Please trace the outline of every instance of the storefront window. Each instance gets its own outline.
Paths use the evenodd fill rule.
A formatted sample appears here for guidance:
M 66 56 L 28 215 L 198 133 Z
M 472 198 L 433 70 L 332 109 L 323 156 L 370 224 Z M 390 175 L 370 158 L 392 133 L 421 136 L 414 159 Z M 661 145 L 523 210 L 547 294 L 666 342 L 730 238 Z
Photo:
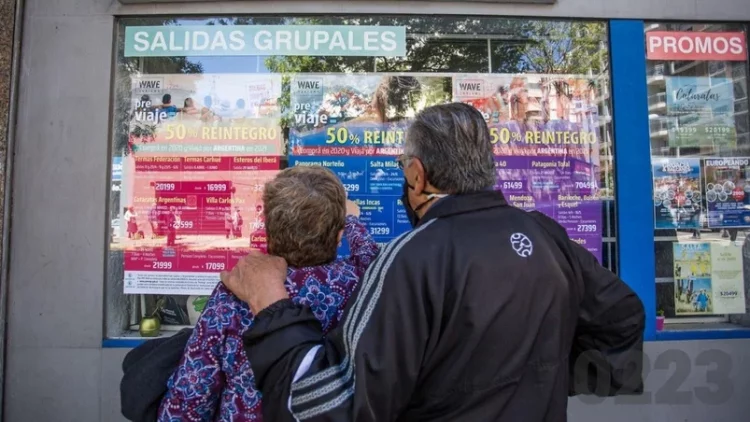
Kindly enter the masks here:
M 395 159 L 401 152 L 406 128 L 414 115 L 427 106 L 454 101 L 470 103 L 486 116 L 497 157 L 498 186 L 513 205 L 550 214 L 608 267 L 617 270 L 615 228 L 611 106 L 607 36 L 605 23 L 494 18 L 353 16 L 333 17 L 191 18 L 187 19 L 131 18 L 119 20 L 114 90 L 111 225 L 107 287 L 107 338 L 136 335 L 143 317 L 159 316 L 162 332 L 193 324 L 222 270 L 228 269 L 251 248 L 264 248 L 262 189 L 266 181 L 287 166 L 323 164 L 339 175 L 351 199 L 361 204 L 363 222 L 382 245 L 410 228 L 400 202 L 402 176 Z
M 666 317 L 666 323 L 681 323 L 743 321 L 747 308 L 747 276 L 743 268 L 746 264 L 743 252 L 750 233 L 750 135 L 748 129 L 747 62 L 747 26 L 738 24 L 681 24 L 647 23 L 646 28 L 646 44 L 651 152 L 654 192 L 657 313 Z

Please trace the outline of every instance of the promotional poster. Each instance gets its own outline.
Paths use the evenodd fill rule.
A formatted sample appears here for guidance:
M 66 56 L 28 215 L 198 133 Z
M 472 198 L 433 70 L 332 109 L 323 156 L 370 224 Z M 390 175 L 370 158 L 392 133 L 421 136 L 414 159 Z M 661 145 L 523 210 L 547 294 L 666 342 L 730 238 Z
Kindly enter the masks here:
M 652 157 L 652 169 L 654 181 L 654 195 L 655 229 L 696 229 L 700 227 L 700 216 L 702 207 L 700 159 L 694 158 L 664 158 Z
M 290 134 L 289 166 L 321 165 L 330 169 L 341 179 L 349 197 L 360 206 L 362 222 L 368 227 L 372 236 L 381 246 L 411 228 L 400 201 L 403 185 L 403 174 L 398 165 L 397 158 L 403 151 L 403 145 L 408 122 L 420 110 L 431 105 L 451 102 L 450 79 L 442 76 L 398 75 L 301 75 L 292 77 L 290 107 L 293 112 Z M 338 253 L 345 256 L 348 252 L 344 246 Z
M 745 227 L 750 226 L 750 168 L 750 158 L 744 157 L 736 158 L 710 158 L 704 160 L 705 184 L 705 196 L 707 207 L 708 225 L 712 228 L 722 228 Z
M 281 77 L 265 75 L 230 75 L 152 75 L 133 79 L 129 153 L 121 158 L 122 172 L 120 234 L 113 242 L 112 250 L 124 250 L 124 293 L 199 295 L 210 294 L 219 279 L 218 274 L 230 268 L 253 247 L 260 249 L 263 244 L 253 244 L 252 235 L 262 229 L 262 193 L 265 182 L 274 176 L 281 167 L 282 140 L 278 103 Z
M 734 117 L 734 84 L 731 78 L 705 77 L 666 77 L 666 94 L 667 116 L 673 120 L 673 126 L 669 131 L 669 145 L 673 147 L 697 147 L 732 148 L 736 147 L 737 139 Z
M 745 314 L 745 308 L 743 272 L 741 247 L 731 242 L 675 242 L 673 246 L 674 257 L 675 301 L 675 314 L 680 315 L 702 315 Z
M 470 104 L 481 112 L 488 124 L 496 158 L 497 186 L 512 205 L 528 210 L 538 210 L 557 220 L 566 229 L 572 239 L 585 247 L 601 260 L 602 238 L 602 202 L 600 194 L 600 167 L 599 152 L 601 136 L 598 126 L 599 120 L 595 89 L 589 79 L 580 76 L 502 75 L 463 75 L 454 77 L 453 89 L 455 100 Z

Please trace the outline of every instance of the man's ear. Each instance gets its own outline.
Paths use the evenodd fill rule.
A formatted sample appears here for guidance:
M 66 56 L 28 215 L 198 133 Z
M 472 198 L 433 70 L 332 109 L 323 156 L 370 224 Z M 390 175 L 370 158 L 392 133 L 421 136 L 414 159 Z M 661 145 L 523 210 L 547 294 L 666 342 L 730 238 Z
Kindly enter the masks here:
M 421 195 L 426 188 L 427 187 L 426 172 L 423 164 L 419 158 L 412 158 L 412 164 L 411 168 L 413 173 L 413 178 L 412 183 L 414 192 L 417 196 Z

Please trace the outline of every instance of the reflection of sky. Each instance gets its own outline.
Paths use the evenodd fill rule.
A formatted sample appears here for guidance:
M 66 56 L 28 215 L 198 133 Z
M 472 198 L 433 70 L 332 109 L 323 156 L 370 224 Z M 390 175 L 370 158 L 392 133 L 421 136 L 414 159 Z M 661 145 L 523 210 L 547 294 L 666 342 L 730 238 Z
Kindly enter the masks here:
M 213 56 L 209 57 L 186 57 L 190 62 L 203 64 L 203 73 L 270 73 L 265 64 L 265 60 L 268 56 Z

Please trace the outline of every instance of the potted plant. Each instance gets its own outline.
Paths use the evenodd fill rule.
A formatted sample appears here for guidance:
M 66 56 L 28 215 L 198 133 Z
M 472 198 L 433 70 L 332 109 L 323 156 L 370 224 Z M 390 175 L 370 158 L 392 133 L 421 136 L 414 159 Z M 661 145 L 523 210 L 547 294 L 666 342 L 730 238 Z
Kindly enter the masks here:
M 664 315 L 664 311 L 660 309 L 660 310 L 657 311 L 656 326 L 656 330 L 661 332 L 664 328 L 664 323 L 665 319 Z
M 142 337 L 157 337 L 160 335 L 161 323 L 158 313 L 163 306 L 163 300 L 159 300 L 156 305 L 154 311 L 149 315 L 143 316 L 140 322 L 139 327 L 139 332 Z

